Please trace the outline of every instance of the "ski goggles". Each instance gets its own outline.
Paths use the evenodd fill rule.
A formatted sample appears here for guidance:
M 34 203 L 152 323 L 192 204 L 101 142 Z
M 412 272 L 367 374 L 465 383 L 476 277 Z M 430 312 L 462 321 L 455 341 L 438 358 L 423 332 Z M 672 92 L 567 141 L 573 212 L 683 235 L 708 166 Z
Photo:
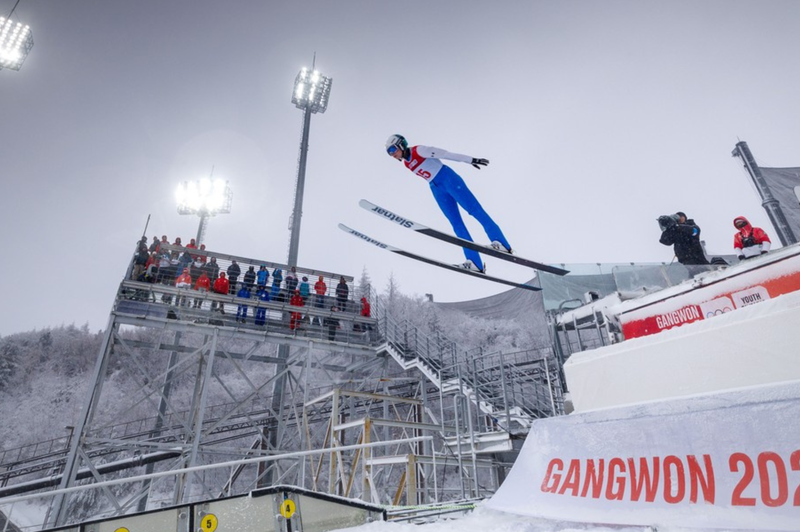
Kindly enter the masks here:
M 386 150 L 389 155 L 394 155 L 399 149 L 400 148 L 396 145 L 391 145 Z

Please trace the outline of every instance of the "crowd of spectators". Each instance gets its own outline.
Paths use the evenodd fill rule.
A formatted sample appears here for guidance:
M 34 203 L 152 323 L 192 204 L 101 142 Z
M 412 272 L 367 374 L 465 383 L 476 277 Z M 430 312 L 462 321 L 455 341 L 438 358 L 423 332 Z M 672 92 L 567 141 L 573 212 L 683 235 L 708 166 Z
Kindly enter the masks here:
M 206 304 L 208 310 L 225 314 L 225 303 L 214 301 L 207 302 L 205 297 L 207 293 L 234 296 L 236 303 L 236 323 L 247 323 L 250 318 L 253 324 L 263 326 L 267 321 L 267 309 L 255 306 L 253 315 L 247 316 L 251 305 L 243 300 L 288 304 L 299 309 L 288 311 L 289 330 L 298 330 L 308 325 L 317 325 L 327 330 L 329 339 L 335 339 L 337 330 L 342 329 L 340 320 L 333 317 L 333 313 L 348 312 L 370 318 L 370 307 L 365 297 L 361 299 L 360 309 L 349 299 L 350 291 L 345 277 L 341 276 L 333 292 L 330 296 L 324 275 L 320 275 L 312 288 L 307 275 L 299 276 L 296 267 L 292 266 L 285 273 L 281 267 L 274 267 L 271 273 L 266 264 L 259 264 L 257 269 L 255 264 L 241 265 L 233 258 L 225 269 L 215 258 L 195 251 L 205 251 L 205 244 L 197 245 L 193 238 L 185 247 L 179 237 L 171 245 L 166 235 L 159 238 L 154 236 L 149 246 L 146 236 L 138 242 L 131 272 L 131 280 L 174 287 L 181 289 L 176 297 L 167 292 L 160 297 L 163 303 L 203 310 Z M 311 307 L 318 310 L 331 310 L 331 315 L 324 319 L 306 314 L 300 308 Z M 366 331 L 372 329 L 355 325 L 355 331 Z

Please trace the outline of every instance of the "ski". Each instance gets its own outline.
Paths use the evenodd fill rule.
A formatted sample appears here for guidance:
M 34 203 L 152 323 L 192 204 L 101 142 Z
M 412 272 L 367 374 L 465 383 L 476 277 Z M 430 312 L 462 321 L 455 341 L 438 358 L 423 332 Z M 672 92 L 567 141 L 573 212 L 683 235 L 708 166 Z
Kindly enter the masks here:
M 563 276 L 570 272 L 564 269 L 534 261 L 500 251 L 488 246 L 465 240 L 453 235 L 428 227 L 396 214 L 384 208 L 363 199 L 358 204 L 363 208 L 385 219 L 403 227 L 448 243 L 473 250 L 478 252 L 541 271 Z
M 385 244 L 372 238 L 341 223 L 340 222 L 339 228 L 348 233 L 365 242 L 370 243 L 382 249 L 422 262 L 482 279 L 523 289 L 534 291 L 539 291 L 541 288 L 522 283 L 518 283 L 504 279 L 491 276 L 475 271 L 464 269 L 454 265 L 438 261 Z

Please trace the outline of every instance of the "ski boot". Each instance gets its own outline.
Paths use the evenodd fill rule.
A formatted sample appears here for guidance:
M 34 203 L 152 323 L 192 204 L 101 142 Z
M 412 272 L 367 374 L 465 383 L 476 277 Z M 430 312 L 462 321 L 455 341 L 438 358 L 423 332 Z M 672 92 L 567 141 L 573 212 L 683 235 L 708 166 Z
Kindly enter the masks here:
M 498 251 L 509 254 L 509 255 L 513 254 L 513 250 L 509 248 L 507 248 L 500 242 L 495 240 L 491 242 L 490 247 Z
M 484 264 L 483 270 L 479 269 L 472 260 L 468 260 L 463 263 L 455 265 L 456 267 L 467 270 L 473 271 L 479 273 L 486 273 L 486 265 Z

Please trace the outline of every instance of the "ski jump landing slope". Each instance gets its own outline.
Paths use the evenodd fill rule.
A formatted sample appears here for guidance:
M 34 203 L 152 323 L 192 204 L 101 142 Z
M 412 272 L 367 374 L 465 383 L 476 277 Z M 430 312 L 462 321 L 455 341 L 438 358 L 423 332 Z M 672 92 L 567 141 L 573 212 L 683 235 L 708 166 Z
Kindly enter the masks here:
M 511 473 L 488 505 L 494 509 L 552 519 L 609 524 L 733 530 L 800 531 L 800 298 L 799 291 L 707 320 L 697 321 L 655 335 L 573 355 L 565 369 L 577 411 L 571 415 L 535 421 Z
M 769 530 L 798 531 L 800 525 L 800 383 L 786 383 L 682 399 L 584 413 L 536 421 L 507 479 L 488 504 L 493 509 L 553 519 L 607 524 L 736 530 Z

